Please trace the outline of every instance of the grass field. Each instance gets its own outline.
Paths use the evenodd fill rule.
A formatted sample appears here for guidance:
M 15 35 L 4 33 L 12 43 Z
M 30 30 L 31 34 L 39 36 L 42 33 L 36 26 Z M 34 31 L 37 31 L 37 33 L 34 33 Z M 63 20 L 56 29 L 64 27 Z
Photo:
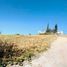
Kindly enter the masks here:
M 10 46 L 11 44 L 14 44 L 15 46 L 13 49 L 14 50 L 14 55 L 11 58 L 13 61 L 17 61 L 18 62 L 18 61 L 31 60 L 31 57 L 37 55 L 38 53 L 48 50 L 50 47 L 51 42 L 53 42 L 58 37 L 56 35 L 27 35 L 27 36 L 26 35 L 24 36 L 24 35 L 0 35 L 0 39 L 4 43 L 4 45 L 6 45 L 6 43 Z M 10 61 L 10 57 L 7 58 L 5 58 L 8 59 L 8 61 Z M 0 45 L 2 45 L 1 42 Z M 5 49 L 4 47 L 3 49 Z M 8 56 L 9 54 L 7 54 Z M 5 43 L 5 42 L 7 42 Z M 7 50 L 7 48 L 6 49 Z M 8 47 L 9 48 L 9 47 Z

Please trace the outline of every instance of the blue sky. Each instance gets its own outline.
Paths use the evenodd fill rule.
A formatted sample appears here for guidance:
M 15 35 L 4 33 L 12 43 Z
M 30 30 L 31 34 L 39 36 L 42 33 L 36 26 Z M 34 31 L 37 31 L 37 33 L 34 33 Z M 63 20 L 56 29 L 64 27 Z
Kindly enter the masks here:
M 51 27 L 52 27 L 57 23 L 59 27 L 59 30 L 63 30 L 66 34 L 67 32 L 67 0 L 0 0 L 0 31 L 4 34 L 14 34 L 18 33 L 23 34 L 27 34 L 29 33 L 36 34 L 39 32 L 37 31 L 44 30 L 45 30 L 46 27 L 49 22 L 50 26 Z

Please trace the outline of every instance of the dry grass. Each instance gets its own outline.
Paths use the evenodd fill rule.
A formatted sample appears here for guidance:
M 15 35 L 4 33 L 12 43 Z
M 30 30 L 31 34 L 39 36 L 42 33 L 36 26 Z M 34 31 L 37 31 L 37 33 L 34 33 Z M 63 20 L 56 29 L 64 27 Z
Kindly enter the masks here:
M 11 42 L 17 45 L 19 49 L 25 49 L 23 48 L 28 49 L 29 49 L 33 47 L 34 48 L 36 48 L 36 47 L 40 49 L 41 48 L 45 46 L 49 46 L 51 42 L 55 40 L 56 38 L 56 36 L 54 35 L 34 35 L 30 36 L 16 35 L 0 35 L 0 39 L 4 42 L 6 39 L 7 42 Z M 34 50 L 35 50 L 36 49 L 34 49 Z
M 50 46 L 51 42 L 52 42 L 58 37 L 55 35 L 31 35 L 27 36 L 21 35 L 0 35 L 0 39 L 4 42 L 5 42 L 5 40 L 9 43 L 10 42 L 15 43 L 13 44 L 17 45 L 19 50 L 23 50 L 24 51 L 21 56 L 17 58 L 17 60 L 22 58 L 23 60 L 23 58 L 26 59 L 31 58 L 31 56 L 36 55 L 38 53 L 43 52 L 41 51 L 46 51 Z
M 17 47 L 21 49 L 24 48 L 37 47 L 41 46 L 39 47 L 43 46 L 46 46 L 50 44 L 50 43 L 56 39 L 56 36 L 54 35 L 34 35 L 30 36 L 16 35 L 0 35 L 0 39 L 4 42 L 6 40 L 8 42 L 12 42 L 16 44 L 17 45 L 19 46 Z

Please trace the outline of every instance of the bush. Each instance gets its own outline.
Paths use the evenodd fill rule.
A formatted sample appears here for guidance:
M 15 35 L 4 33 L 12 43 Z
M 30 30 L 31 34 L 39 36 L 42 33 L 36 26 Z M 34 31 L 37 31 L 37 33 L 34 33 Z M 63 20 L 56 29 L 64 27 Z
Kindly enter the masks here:
M 10 42 L 8 43 L 9 42 L 5 40 L 4 43 L 1 39 L 0 42 L 0 59 L 2 60 L 1 63 L 4 62 L 6 62 L 13 59 L 11 58 L 14 57 L 16 55 L 16 51 L 15 51 L 17 47 L 15 44 Z M 14 50 L 14 48 L 15 48 L 15 49 Z

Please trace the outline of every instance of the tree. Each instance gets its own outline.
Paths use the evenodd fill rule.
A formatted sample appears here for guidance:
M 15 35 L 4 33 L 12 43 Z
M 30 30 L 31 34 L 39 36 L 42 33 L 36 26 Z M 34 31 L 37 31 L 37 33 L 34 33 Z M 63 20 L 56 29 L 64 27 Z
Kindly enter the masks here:
M 46 32 L 49 32 L 50 31 L 49 27 L 49 23 L 47 26 Z
M 58 29 L 58 25 L 56 24 L 55 26 L 54 33 L 57 33 Z

